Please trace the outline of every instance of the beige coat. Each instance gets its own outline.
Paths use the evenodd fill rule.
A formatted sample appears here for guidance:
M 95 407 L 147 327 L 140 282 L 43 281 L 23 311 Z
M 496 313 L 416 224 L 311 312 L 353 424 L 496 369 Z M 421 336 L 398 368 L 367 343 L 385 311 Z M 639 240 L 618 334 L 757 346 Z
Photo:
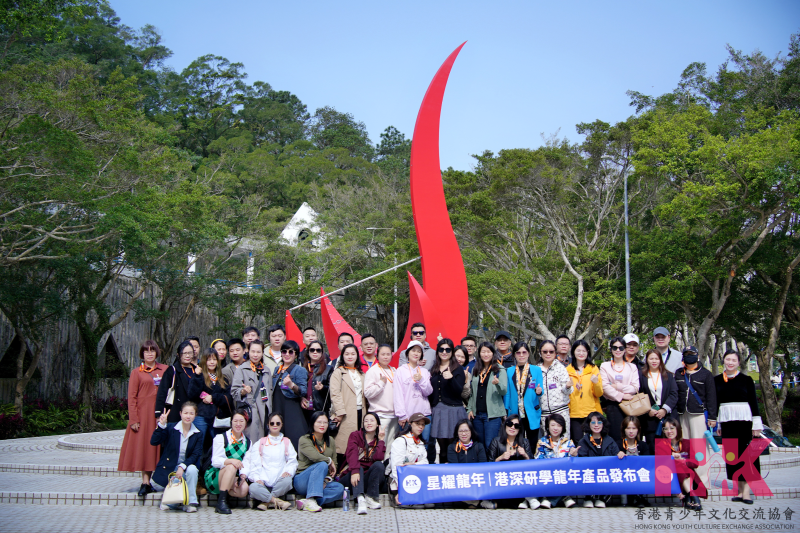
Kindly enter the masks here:
M 347 370 L 342 367 L 336 367 L 331 373 L 330 378 L 331 416 L 344 416 L 339 425 L 339 430 L 335 439 L 337 453 L 344 454 L 347 447 L 349 437 L 352 432 L 358 430 L 357 421 L 357 401 L 354 384 Z M 365 374 L 362 374 L 362 417 L 368 413 L 368 404 L 366 399 L 363 395 L 363 384 Z

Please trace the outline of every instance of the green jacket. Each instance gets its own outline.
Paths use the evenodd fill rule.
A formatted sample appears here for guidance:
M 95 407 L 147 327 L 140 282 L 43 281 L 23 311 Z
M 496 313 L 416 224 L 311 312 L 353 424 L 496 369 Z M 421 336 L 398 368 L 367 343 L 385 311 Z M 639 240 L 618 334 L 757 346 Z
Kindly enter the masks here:
M 504 368 L 501 367 L 500 371 L 495 374 L 498 378 L 499 382 L 496 386 L 491 382 L 494 377 L 486 377 L 489 381 L 487 388 L 487 414 L 489 418 L 505 417 L 507 413 L 505 407 L 504 398 L 507 391 L 507 374 Z M 478 387 L 480 377 L 477 374 L 472 377 L 472 386 L 471 384 L 472 393 L 470 397 L 467 410 L 477 416 L 476 402 Z
M 299 439 L 298 446 L 298 465 L 296 473 L 300 473 L 314 464 L 320 462 L 327 462 L 330 458 L 335 468 L 337 464 L 337 458 L 335 440 L 330 437 L 323 453 L 320 453 L 314 445 L 312 438 L 308 435 L 304 435 Z

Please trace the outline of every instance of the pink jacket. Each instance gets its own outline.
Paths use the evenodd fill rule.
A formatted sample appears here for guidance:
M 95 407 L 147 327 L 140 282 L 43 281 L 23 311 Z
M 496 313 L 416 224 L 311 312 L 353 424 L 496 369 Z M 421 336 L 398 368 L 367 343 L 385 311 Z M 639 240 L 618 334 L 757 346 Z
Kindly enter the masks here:
M 370 407 L 370 411 L 387 418 L 395 417 L 394 400 L 394 382 L 396 379 L 397 370 L 391 367 L 385 371 L 382 370 L 379 364 L 375 364 L 365 373 L 364 384 L 364 396 L 368 399 Z M 385 382 L 381 380 L 381 375 L 386 375 L 388 379 Z
M 417 371 L 412 371 L 407 363 L 396 370 L 393 390 L 394 396 L 394 410 L 396 415 L 399 420 L 407 420 L 413 413 L 421 413 L 427 416 L 431 415 L 431 409 L 428 397 L 434 391 L 430 382 L 430 373 L 425 368 L 419 367 L 422 377 L 419 382 L 414 382 L 412 375 Z
M 600 367 L 600 373 L 602 381 L 603 396 L 612 401 L 619 402 L 623 400 L 623 394 L 636 394 L 639 390 L 640 385 L 638 368 L 632 363 L 624 363 L 624 367 L 620 373 L 613 368 L 613 362 L 603 362 Z

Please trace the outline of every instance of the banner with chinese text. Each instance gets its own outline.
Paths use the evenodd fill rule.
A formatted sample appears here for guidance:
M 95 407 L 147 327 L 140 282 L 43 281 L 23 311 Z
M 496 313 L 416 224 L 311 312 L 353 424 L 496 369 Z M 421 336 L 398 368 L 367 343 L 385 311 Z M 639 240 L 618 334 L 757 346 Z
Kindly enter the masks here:
M 613 457 L 571 458 L 483 463 L 432 465 L 413 465 L 398 467 L 400 503 L 408 505 L 456 501 L 533 497 L 548 497 L 586 495 L 653 494 L 676 494 L 680 492 L 672 459 L 668 457 L 640 456 L 628 456 L 622 459 Z M 658 491 L 656 485 L 656 464 L 658 468 Z

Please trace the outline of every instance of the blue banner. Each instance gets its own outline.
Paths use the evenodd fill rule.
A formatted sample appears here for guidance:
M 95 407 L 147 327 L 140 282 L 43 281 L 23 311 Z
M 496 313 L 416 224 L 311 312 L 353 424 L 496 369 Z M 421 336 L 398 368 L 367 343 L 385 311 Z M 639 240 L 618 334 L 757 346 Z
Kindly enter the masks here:
M 676 494 L 680 492 L 673 462 L 670 457 L 638 456 L 627 456 L 622 459 L 611 457 L 587 457 L 481 463 L 467 463 L 436 465 L 411 465 L 398 467 L 399 484 L 399 502 L 407 505 L 456 501 L 533 497 L 549 497 L 582 495 L 659 494 Z M 656 485 L 656 465 L 658 461 L 658 489 Z

